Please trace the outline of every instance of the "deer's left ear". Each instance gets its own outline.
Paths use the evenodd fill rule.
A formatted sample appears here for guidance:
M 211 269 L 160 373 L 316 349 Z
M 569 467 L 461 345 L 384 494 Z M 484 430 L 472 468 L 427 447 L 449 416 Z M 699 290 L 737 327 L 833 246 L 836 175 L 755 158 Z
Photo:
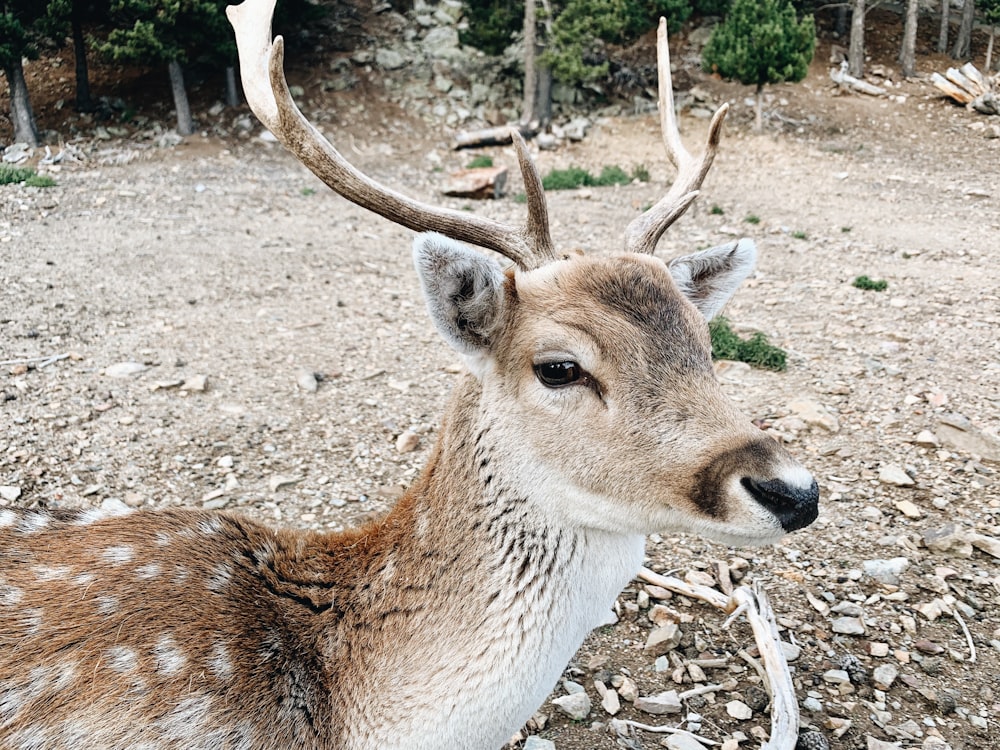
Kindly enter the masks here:
M 671 274 L 681 291 L 699 310 L 707 320 L 712 319 L 728 301 L 739 286 L 754 269 L 757 253 L 754 241 L 747 239 L 737 241 L 671 260 L 668 265 Z

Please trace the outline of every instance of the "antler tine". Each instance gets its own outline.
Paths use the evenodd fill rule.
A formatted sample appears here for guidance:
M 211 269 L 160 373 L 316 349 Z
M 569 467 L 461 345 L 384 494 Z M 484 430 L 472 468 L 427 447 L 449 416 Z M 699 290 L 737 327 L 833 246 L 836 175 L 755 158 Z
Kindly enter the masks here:
M 543 199 L 529 197 L 529 218 L 527 226 L 521 229 L 493 220 L 427 204 L 408 197 L 382 185 L 356 169 L 336 149 L 303 115 L 291 97 L 283 71 L 283 39 L 279 36 L 272 40 L 270 24 L 276 0 L 245 0 L 241 5 L 227 7 L 227 15 L 235 31 L 240 61 L 240 70 L 248 103 L 254 113 L 279 141 L 326 184 L 343 197 L 396 223 L 416 231 L 436 231 L 455 239 L 493 250 L 507 257 L 523 269 L 537 268 L 553 257 Z M 518 150 L 523 173 L 525 156 Z
M 652 254 L 660 238 L 667 228 L 682 215 L 698 195 L 698 190 L 714 160 L 720 137 L 722 124 L 728 111 L 728 104 L 723 104 L 716 112 L 711 122 L 705 150 L 696 159 L 685 149 L 680 138 L 674 106 L 666 20 L 661 17 L 657 33 L 657 48 L 659 109 L 662 137 L 668 157 L 677 169 L 677 176 L 668 193 L 651 208 L 628 224 L 625 234 L 626 251 Z
M 541 263 L 547 262 L 555 257 L 550 233 L 547 206 L 541 179 L 528 151 L 527 146 L 519 131 L 515 128 L 511 128 L 511 138 L 517 154 L 525 189 L 528 217 L 526 229 Z

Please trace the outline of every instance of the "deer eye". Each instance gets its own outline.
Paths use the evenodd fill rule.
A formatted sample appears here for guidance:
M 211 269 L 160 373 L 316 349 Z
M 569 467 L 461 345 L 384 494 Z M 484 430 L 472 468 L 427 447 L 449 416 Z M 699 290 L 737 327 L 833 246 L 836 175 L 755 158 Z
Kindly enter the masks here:
M 571 361 L 547 362 L 534 365 L 534 371 L 539 381 L 544 385 L 551 388 L 556 388 L 568 385 L 580 380 L 583 371 L 578 363 Z

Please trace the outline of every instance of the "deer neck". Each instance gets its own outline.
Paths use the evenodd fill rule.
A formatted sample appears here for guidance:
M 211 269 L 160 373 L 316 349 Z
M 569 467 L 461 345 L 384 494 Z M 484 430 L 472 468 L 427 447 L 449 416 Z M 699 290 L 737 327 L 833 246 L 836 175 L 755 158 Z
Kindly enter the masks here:
M 364 666 L 367 675 L 377 675 L 375 689 L 392 695 L 408 708 L 405 718 L 384 713 L 382 700 L 352 707 L 369 720 L 356 724 L 356 746 L 497 748 L 504 744 L 543 701 L 587 633 L 605 619 L 614 600 L 642 563 L 643 538 L 560 524 L 547 509 L 549 498 L 539 496 L 516 461 L 496 442 L 488 412 L 481 408 L 479 383 L 469 376 L 457 390 L 436 447 L 424 472 L 397 507 L 369 533 L 368 548 L 382 550 L 371 577 L 385 582 L 378 608 L 410 615 L 395 618 L 402 627 L 386 641 L 392 650 L 372 656 Z

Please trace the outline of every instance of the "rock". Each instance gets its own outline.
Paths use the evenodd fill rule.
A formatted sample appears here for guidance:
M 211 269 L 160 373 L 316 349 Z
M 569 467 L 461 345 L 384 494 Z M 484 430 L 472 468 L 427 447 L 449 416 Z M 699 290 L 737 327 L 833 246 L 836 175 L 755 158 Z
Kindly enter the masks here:
M 804 731 L 797 739 L 795 750 L 830 750 L 830 745 L 825 735 L 819 732 L 811 731 Z
M 863 561 L 863 569 L 868 576 L 880 583 L 891 585 L 899 585 L 900 575 L 909 567 L 909 560 L 904 557 L 898 557 L 887 560 L 879 559 Z
M 947 421 L 942 420 L 937 427 L 935 433 L 941 444 L 947 448 L 965 453 L 978 455 L 984 461 L 1000 463 L 1000 439 L 976 429 L 969 423 L 964 430 L 955 424 L 956 419 Z
M 591 127 L 591 122 L 586 118 L 573 118 L 564 128 L 564 133 L 567 139 L 577 142 L 581 141 L 585 138 L 587 130 Z
M 887 663 L 879 666 L 874 669 L 872 673 L 873 682 L 875 687 L 880 690 L 888 690 L 895 681 L 899 673 L 898 668 L 891 663 Z
M 0 498 L 6 501 L 11 502 L 17 500 L 21 495 L 21 489 L 19 486 L 11 485 L 0 486 Z
M 682 705 L 680 700 L 676 691 L 670 690 L 651 696 L 641 696 L 635 699 L 633 703 L 636 709 L 653 715 L 678 714 L 682 711 Z
M 7 147 L 3 154 L 3 160 L 5 163 L 16 164 L 26 160 L 32 155 L 33 151 L 32 147 L 26 143 L 15 143 Z
M 864 635 L 866 631 L 863 621 L 860 617 L 840 617 L 833 620 L 831 624 L 831 629 L 836 633 L 854 635 Z
M 901 750 L 901 745 L 897 742 L 889 742 L 876 739 L 869 735 L 867 738 L 866 750 Z
M 234 460 L 232 456 L 227 454 L 227 455 L 222 456 L 216 461 L 216 465 L 221 468 L 232 468 L 234 465 Z
M 124 378 L 137 375 L 147 370 L 147 366 L 138 362 L 127 361 L 111 365 L 105 369 L 104 374 L 109 377 L 116 378 Z
M 656 656 L 660 656 L 665 654 L 677 647 L 680 643 L 682 636 L 679 626 L 673 622 L 669 622 L 664 626 L 654 629 L 648 637 L 644 648 L 645 652 Z
M 296 383 L 299 389 L 312 393 L 317 391 L 318 387 L 318 382 L 313 372 L 306 369 L 299 369 L 296 374 Z
M 967 537 L 968 541 L 976 548 L 996 558 L 1000 558 L 1000 539 L 979 534 L 969 534 Z
M 558 709 L 570 718 L 574 720 L 583 720 L 589 715 L 591 708 L 591 702 L 587 692 L 579 692 L 553 699 L 552 702 Z
M 401 53 L 393 49 L 381 48 L 376 50 L 375 55 L 375 63 L 384 70 L 395 70 L 404 67 L 407 63 L 406 57 Z
M 613 689 L 608 689 L 602 696 L 601 703 L 602 707 L 606 713 L 613 716 L 619 712 L 621 708 L 621 705 L 618 692 Z
M 402 454 L 409 453 L 415 451 L 419 445 L 420 441 L 420 436 L 411 431 L 407 430 L 400 434 L 396 440 L 396 451 Z
M 923 515 L 923 511 L 911 501 L 907 500 L 904 500 L 894 503 L 894 507 L 902 513 L 905 517 L 912 519 L 920 519 Z
M 553 741 L 539 737 L 536 735 L 531 735 L 524 741 L 523 750 L 556 750 L 556 746 Z
M 806 399 L 797 399 L 789 402 L 788 407 L 792 415 L 803 421 L 806 425 L 819 427 L 830 432 L 838 432 L 840 428 L 839 421 L 822 405 L 814 401 Z
M 850 678 L 846 670 L 834 669 L 836 670 L 829 670 L 822 675 L 823 680 L 829 684 L 838 685 L 843 685 L 850 684 Z
M 706 750 L 704 746 L 692 737 L 684 734 L 674 734 L 668 736 L 662 745 L 670 750 Z
M 878 479 L 881 483 L 899 486 L 911 486 L 915 484 L 914 480 L 907 474 L 903 468 L 896 464 L 884 464 L 879 467 Z
M 499 198 L 503 196 L 508 173 L 507 167 L 495 166 L 460 170 L 451 174 L 442 192 L 448 196 L 482 200 Z
M 794 662 L 799 659 L 802 650 L 800 646 L 783 641 L 779 641 L 779 646 L 787 662 Z
M 540 150 L 555 150 L 559 144 L 559 139 L 555 136 L 549 133 L 540 133 L 535 137 L 534 141 Z
M 737 700 L 731 700 L 726 705 L 727 714 L 731 717 L 741 721 L 745 721 L 751 719 L 753 715 L 753 710 L 744 702 Z
M 936 435 L 928 430 L 922 430 L 913 441 L 918 445 L 924 447 L 932 447 L 937 448 L 940 444 L 940 442 Z
M 945 554 L 951 554 L 959 557 L 968 558 L 973 555 L 973 548 L 964 529 L 955 523 L 951 523 L 942 527 L 925 531 L 923 537 L 924 545 L 933 552 Z
M 184 383 L 180 387 L 181 391 L 198 392 L 205 392 L 207 385 L 207 375 L 194 375 L 185 379 Z
M 638 697 L 638 689 L 636 684 L 630 677 L 622 676 L 620 684 L 616 686 L 618 694 L 624 700 L 633 704 Z
M 455 56 L 458 52 L 460 47 L 458 31 L 455 27 L 441 26 L 430 30 L 421 42 L 421 50 L 430 58 L 447 58 Z
M 293 485 L 301 481 L 301 477 L 293 476 L 273 475 L 268 481 L 268 485 L 271 492 L 275 492 L 285 487 Z

